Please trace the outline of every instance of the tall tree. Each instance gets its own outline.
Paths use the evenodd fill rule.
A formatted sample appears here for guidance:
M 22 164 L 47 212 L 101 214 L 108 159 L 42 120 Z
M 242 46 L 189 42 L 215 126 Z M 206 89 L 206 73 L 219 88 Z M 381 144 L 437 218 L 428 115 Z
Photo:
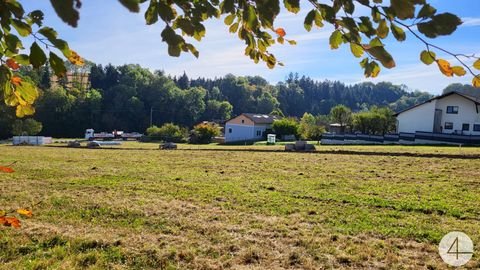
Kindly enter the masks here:
M 340 124 L 341 132 L 345 131 L 346 126 L 350 124 L 352 120 L 352 113 L 350 109 L 344 105 L 337 105 L 331 109 L 330 114 L 331 119 L 336 123 Z

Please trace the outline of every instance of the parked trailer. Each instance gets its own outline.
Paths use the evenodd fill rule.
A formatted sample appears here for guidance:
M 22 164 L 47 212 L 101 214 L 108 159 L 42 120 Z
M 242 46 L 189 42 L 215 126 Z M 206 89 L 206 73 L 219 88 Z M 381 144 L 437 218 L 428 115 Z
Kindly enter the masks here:
M 110 133 L 106 132 L 96 133 L 95 134 L 94 129 L 87 129 L 85 133 L 85 139 L 90 141 L 97 140 L 111 140 L 118 139 L 127 140 L 129 139 L 138 140 L 144 135 L 137 132 L 130 133 L 126 133 L 122 131 L 116 131 L 116 130 Z

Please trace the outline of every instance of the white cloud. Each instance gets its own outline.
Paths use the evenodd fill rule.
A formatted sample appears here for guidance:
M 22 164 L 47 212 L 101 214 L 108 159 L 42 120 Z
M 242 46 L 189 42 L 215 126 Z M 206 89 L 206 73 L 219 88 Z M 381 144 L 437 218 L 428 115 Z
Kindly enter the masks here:
M 469 26 L 480 26 L 480 18 L 476 17 L 463 17 L 465 18 L 461 18 L 461 19 L 463 22 L 462 26 L 468 27 Z

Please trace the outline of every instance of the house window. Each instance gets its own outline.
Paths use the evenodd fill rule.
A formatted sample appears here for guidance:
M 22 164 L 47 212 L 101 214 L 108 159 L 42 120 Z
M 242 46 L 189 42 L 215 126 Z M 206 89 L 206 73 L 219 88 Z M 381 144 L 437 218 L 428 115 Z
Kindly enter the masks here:
M 453 128 L 453 123 L 451 122 L 445 122 L 445 128 L 443 129 L 448 130 L 452 130 Z
M 242 125 L 244 122 L 243 118 L 241 121 Z
M 261 131 L 259 130 L 256 131 L 256 136 L 261 136 Z
M 475 131 L 480 132 L 480 124 L 474 124 L 473 127 L 473 131 Z
M 463 124 L 462 125 L 462 131 L 469 131 L 470 129 L 470 124 L 466 123 L 465 123 Z
M 229 128 L 228 132 L 229 130 L 229 133 L 232 133 L 232 128 Z
M 449 114 L 458 114 L 459 108 L 458 106 L 447 106 L 447 110 L 446 113 Z

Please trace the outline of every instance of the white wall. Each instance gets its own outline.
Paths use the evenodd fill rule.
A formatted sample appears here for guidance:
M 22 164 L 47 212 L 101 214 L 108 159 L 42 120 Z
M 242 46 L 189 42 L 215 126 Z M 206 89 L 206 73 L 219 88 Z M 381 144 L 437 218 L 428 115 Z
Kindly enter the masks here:
M 260 125 L 256 124 L 254 128 L 254 133 L 255 139 L 259 139 L 259 140 L 263 138 L 263 135 L 266 130 L 269 126 L 270 125 Z M 257 135 L 257 131 L 260 131 L 260 135 L 258 137 Z
M 434 120 L 436 100 L 431 101 L 401 113 L 397 116 L 398 124 L 398 132 L 413 133 L 417 131 L 429 132 L 433 132 Z
M 225 142 L 233 142 L 238 141 L 251 140 L 255 138 L 254 127 L 255 126 L 247 125 L 243 125 L 226 123 L 224 131 L 225 135 Z M 231 128 L 232 132 L 230 134 L 230 130 Z
M 455 94 L 454 94 L 438 100 L 437 103 L 436 108 L 442 110 L 442 120 L 441 122 L 443 129 L 442 133 L 452 133 L 457 130 L 461 132 L 463 123 L 470 124 L 469 131 L 463 131 L 463 134 L 468 135 L 480 135 L 480 132 L 473 132 L 473 124 L 480 124 L 480 116 L 477 112 L 475 103 L 465 98 Z M 458 106 L 459 108 L 458 114 L 447 114 L 447 106 Z M 445 122 L 453 122 L 453 130 L 445 130 Z M 479 108 L 480 111 L 480 105 Z

